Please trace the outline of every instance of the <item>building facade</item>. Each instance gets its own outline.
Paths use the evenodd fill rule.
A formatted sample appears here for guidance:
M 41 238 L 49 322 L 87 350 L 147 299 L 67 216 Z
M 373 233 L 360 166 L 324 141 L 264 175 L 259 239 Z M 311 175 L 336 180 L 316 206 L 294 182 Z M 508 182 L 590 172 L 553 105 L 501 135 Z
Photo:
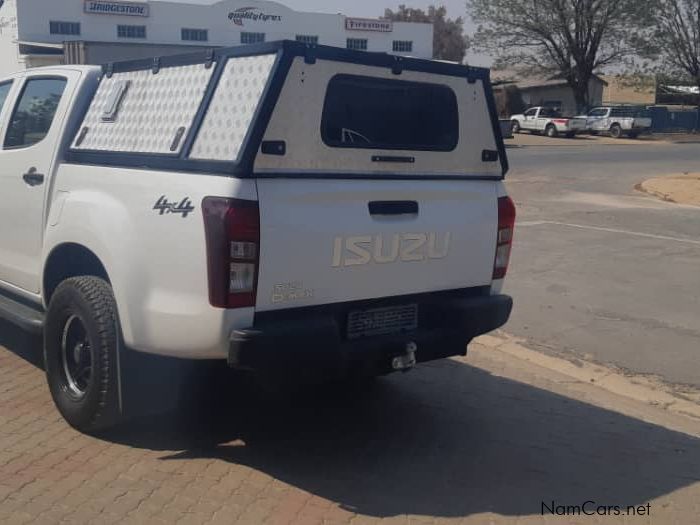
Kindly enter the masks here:
M 549 80 L 545 81 L 528 83 L 521 84 L 517 83 L 522 95 L 523 100 L 528 107 L 535 106 L 544 106 L 557 107 L 564 115 L 573 116 L 579 114 L 587 108 L 577 108 L 576 102 L 573 90 L 564 81 L 558 80 Z M 589 82 L 588 94 L 590 107 L 601 105 L 605 81 L 594 75 Z
M 432 57 L 433 28 L 431 24 L 394 22 L 388 20 L 353 18 L 338 14 L 307 13 L 292 10 L 274 1 L 214 0 L 196 4 L 179 1 L 43 0 L 0 0 L 0 76 L 29 67 L 67 63 L 98 64 L 120 60 L 181 53 L 204 47 L 220 47 L 287 39 L 361 50 L 392 53 L 425 58 Z
M 505 86 L 516 86 L 525 107 L 540 106 L 558 107 L 563 114 L 571 116 L 578 114 L 586 108 L 577 108 L 574 93 L 565 80 L 558 78 L 530 76 L 524 77 L 515 71 L 501 70 L 492 71 L 492 78 L 496 84 L 496 93 L 504 91 Z M 601 105 L 603 101 L 603 93 L 607 83 L 601 76 L 594 75 L 589 82 L 589 106 Z
M 656 85 L 656 80 L 653 76 L 637 78 L 620 75 L 604 75 L 600 77 L 606 82 L 603 92 L 602 100 L 603 104 L 628 104 L 651 105 L 655 104 L 657 100 Z

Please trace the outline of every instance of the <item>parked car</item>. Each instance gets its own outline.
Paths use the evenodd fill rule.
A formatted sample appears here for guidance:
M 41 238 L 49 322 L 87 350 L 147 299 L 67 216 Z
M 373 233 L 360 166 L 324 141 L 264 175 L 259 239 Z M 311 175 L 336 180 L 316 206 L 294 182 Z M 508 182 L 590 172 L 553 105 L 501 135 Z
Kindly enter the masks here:
M 644 106 L 605 106 L 591 109 L 587 114 L 577 118 L 586 119 L 586 131 L 597 134 L 602 133 L 606 133 L 615 138 L 619 138 L 626 136 L 632 138 L 636 138 L 641 134 L 651 131 L 652 121 L 649 111 Z
M 549 137 L 556 137 L 563 133 L 567 138 L 571 138 L 585 129 L 585 119 L 563 117 L 557 108 L 538 106 L 529 109 L 523 114 L 519 114 L 511 116 L 511 125 L 513 133 L 518 133 L 524 130 L 536 133 L 543 133 Z
M 32 69 L 0 80 L 0 225 L 0 316 L 43 334 L 46 377 L 57 409 L 70 424 L 84 432 L 109 427 L 129 414 L 122 397 L 133 389 L 121 357 L 134 351 L 189 360 L 217 360 L 236 369 L 294 374 L 296 370 L 362 370 L 373 375 L 408 370 L 417 363 L 466 353 L 466 345 L 475 337 L 504 325 L 510 315 L 513 299 L 501 293 L 513 237 L 515 209 L 503 182 L 508 165 L 486 69 L 290 42 L 278 42 L 97 66 L 66 66 Z

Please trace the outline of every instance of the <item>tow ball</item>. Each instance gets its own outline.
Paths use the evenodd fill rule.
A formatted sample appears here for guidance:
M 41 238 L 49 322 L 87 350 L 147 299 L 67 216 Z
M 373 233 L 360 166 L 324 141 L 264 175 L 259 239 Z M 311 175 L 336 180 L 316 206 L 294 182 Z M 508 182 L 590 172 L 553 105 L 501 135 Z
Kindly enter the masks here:
M 417 344 L 414 342 L 410 342 L 406 344 L 406 345 L 404 354 L 397 356 L 392 359 L 392 369 L 396 371 L 403 371 L 405 372 L 411 369 L 415 366 L 416 362 L 415 354 L 417 350 Z

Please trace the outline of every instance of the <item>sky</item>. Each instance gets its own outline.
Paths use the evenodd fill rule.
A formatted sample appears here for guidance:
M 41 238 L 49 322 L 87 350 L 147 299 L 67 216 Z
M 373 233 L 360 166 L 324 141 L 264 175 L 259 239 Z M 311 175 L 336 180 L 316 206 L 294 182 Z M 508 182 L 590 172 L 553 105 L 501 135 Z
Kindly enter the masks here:
M 431 4 L 444 5 L 447 9 L 449 18 L 465 17 L 465 32 L 470 33 L 474 31 L 474 26 L 468 18 L 466 14 L 465 0 L 380 0 L 274 0 L 297 11 L 333 13 L 340 13 L 351 16 L 362 17 L 378 17 L 383 15 L 385 8 L 396 9 L 400 3 L 409 7 L 425 9 Z M 489 57 L 468 53 L 467 60 L 471 65 L 482 66 L 488 66 L 492 63 Z M 174 0 L 194 3 L 211 4 L 213 0 Z

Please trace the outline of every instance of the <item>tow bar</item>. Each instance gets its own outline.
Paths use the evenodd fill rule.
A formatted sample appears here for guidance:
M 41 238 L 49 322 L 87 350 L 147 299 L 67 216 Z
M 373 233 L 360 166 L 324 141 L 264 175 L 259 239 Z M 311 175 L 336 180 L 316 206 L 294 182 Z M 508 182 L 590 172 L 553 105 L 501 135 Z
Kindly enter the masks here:
M 396 371 L 402 371 L 406 372 L 413 368 L 416 363 L 415 354 L 417 350 L 417 346 L 415 342 L 410 342 L 406 344 L 406 345 L 404 354 L 393 358 L 392 361 L 392 369 Z

